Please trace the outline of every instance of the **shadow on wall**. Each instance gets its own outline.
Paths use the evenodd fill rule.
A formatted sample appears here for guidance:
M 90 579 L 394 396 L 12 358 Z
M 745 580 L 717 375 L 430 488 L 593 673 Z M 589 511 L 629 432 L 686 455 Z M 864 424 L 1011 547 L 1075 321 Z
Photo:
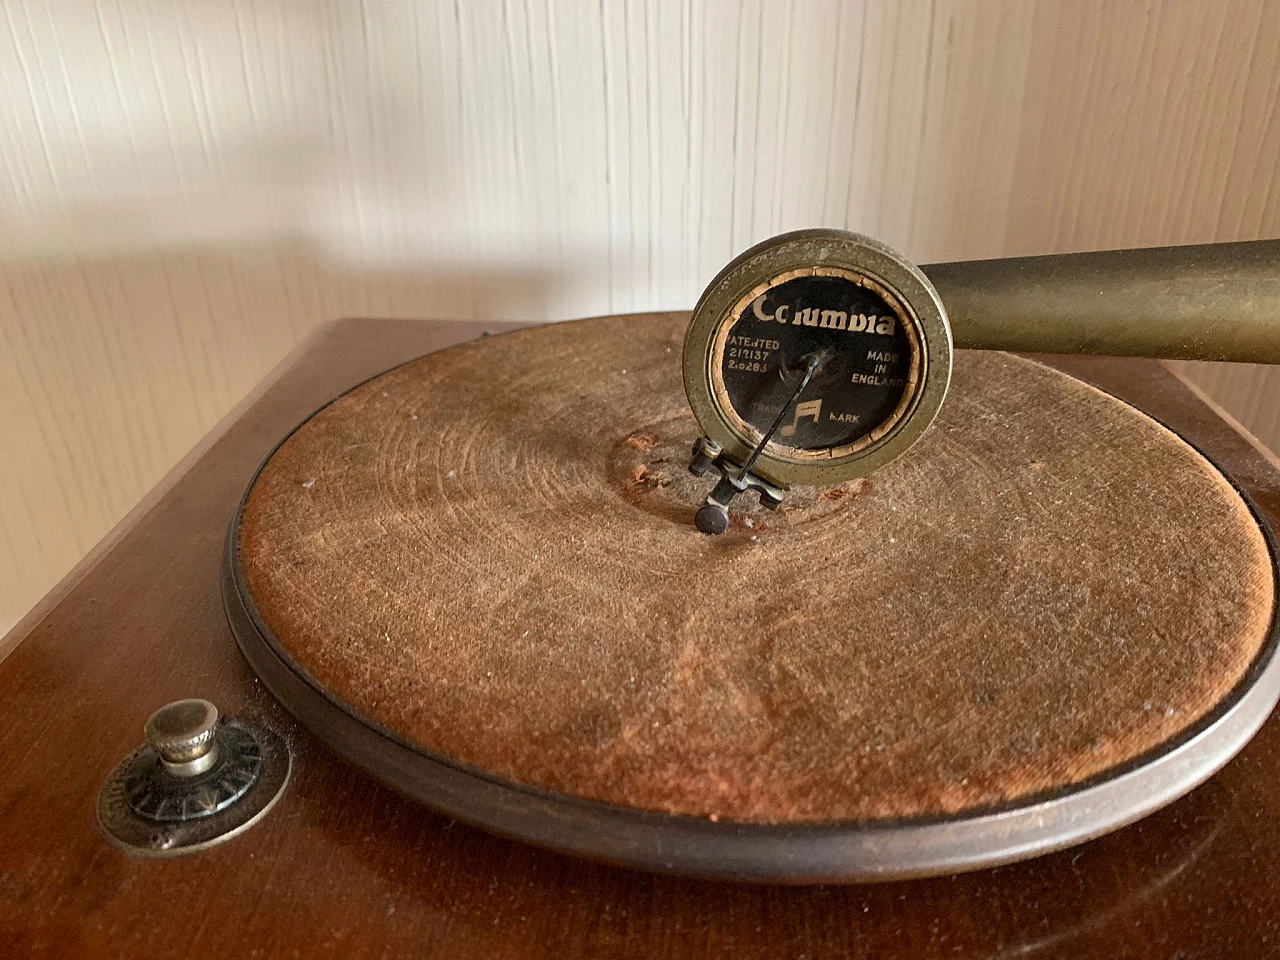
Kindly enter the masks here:
M 233 249 L 183 248 L 147 255 L 0 263 L 0 451 L 0 461 L 18 467 L 0 472 L 0 634 L 11 625 L 318 323 L 341 316 L 461 319 L 518 319 L 546 317 L 562 299 L 563 275 L 528 269 L 478 269 L 422 264 L 397 268 L 363 268 L 328 257 L 310 243 L 292 242 L 240 244 Z

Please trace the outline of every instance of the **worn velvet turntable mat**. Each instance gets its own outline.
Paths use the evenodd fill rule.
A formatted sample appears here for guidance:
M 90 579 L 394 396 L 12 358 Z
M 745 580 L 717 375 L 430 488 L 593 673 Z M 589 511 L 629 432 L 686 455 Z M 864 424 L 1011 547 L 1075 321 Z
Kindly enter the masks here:
M 1180 437 L 1119 399 L 1042 364 L 1006 354 L 959 351 L 948 403 L 918 446 L 870 478 L 820 490 L 795 488 L 777 513 L 741 502 L 725 536 L 697 533 L 692 515 L 711 484 L 684 471 L 696 429 L 680 384 L 681 320 L 667 316 L 591 320 L 514 332 L 423 357 L 366 382 L 313 415 L 275 450 L 248 491 L 228 546 L 233 585 L 254 634 L 288 672 L 363 732 L 386 740 L 397 758 L 359 763 L 432 803 L 432 792 L 404 770 L 421 761 L 518 795 L 639 813 L 644 824 L 690 819 L 749 828 L 955 823 L 1055 800 L 1128 775 L 1193 742 L 1238 703 L 1271 660 L 1276 575 L 1268 533 L 1230 481 Z M 1244 742 L 1240 738 L 1176 784 L 1141 785 L 1112 826 L 1192 786 Z M 466 798 L 442 788 L 438 805 L 467 817 Z M 539 839 L 481 811 L 469 818 Z M 343 733 L 312 723 L 342 750 Z

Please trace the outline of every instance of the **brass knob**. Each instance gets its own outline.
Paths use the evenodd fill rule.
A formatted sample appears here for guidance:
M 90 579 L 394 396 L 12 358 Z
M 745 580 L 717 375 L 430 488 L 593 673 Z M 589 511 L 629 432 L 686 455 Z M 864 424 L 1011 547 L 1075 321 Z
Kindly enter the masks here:
M 205 699 L 185 699 L 172 702 L 159 709 L 145 722 L 144 734 L 148 744 L 156 751 L 166 772 L 176 777 L 190 777 L 205 772 L 216 763 L 218 751 L 215 739 L 219 716 L 216 706 Z

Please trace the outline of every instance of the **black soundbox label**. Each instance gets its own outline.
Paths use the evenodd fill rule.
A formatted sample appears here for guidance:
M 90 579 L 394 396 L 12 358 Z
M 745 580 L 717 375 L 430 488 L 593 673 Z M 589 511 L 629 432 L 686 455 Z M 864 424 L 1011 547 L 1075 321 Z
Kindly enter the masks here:
M 761 433 L 772 423 L 794 388 L 798 371 L 815 350 L 824 356 L 814 377 L 799 397 L 774 442 L 801 450 L 846 447 L 869 435 L 895 416 L 909 388 L 916 340 L 900 314 L 878 292 L 843 276 L 799 276 L 772 287 L 745 306 L 730 328 L 719 361 L 719 373 L 729 402 L 740 417 Z

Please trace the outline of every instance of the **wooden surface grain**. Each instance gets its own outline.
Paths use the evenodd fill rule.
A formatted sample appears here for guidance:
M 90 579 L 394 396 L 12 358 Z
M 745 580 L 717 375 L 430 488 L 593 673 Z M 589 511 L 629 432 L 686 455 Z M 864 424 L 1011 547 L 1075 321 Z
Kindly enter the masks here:
M 7 3 L 0 24 L 0 440 L 0 512 L 0 631 L 16 620 L 315 324 L 338 315 L 560 319 L 619 311 L 688 308 L 719 267 L 752 243 L 785 229 L 833 225 L 873 234 L 919 261 L 1257 237 L 1280 234 L 1280 190 L 1274 190 L 1280 133 L 1280 6 L 1261 0 L 783 0 L 581 3 L 420 0 L 361 4 L 220 0 L 26 0 Z M 1193 374 L 1265 441 L 1280 448 L 1276 371 L 1195 368 Z
M 778 888 L 657 877 L 572 860 L 486 835 L 409 803 L 327 755 L 263 692 L 235 649 L 218 598 L 219 560 L 226 522 L 257 463 L 292 425 L 331 396 L 399 360 L 478 333 L 478 326 L 349 321 L 323 331 L 310 348 L 30 630 L 0 669 L 0 953 L 23 957 L 636 957 L 1097 957 L 1261 957 L 1277 955 L 1280 937 L 1280 807 L 1280 725 L 1273 719 L 1224 771 L 1174 806 L 1114 835 L 1034 862 L 952 878 L 868 887 Z M 195 857 L 168 861 L 135 860 L 115 850 L 93 829 L 93 797 L 110 768 L 139 742 L 142 723 L 155 706 L 181 696 L 208 696 L 231 714 L 268 723 L 287 734 L 298 758 L 294 781 L 268 818 L 237 840 Z M 1280 520 L 1280 477 L 1271 464 L 1157 362 L 1075 359 L 1060 363 L 1133 400 L 1193 438 L 1248 489 L 1273 524 Z

